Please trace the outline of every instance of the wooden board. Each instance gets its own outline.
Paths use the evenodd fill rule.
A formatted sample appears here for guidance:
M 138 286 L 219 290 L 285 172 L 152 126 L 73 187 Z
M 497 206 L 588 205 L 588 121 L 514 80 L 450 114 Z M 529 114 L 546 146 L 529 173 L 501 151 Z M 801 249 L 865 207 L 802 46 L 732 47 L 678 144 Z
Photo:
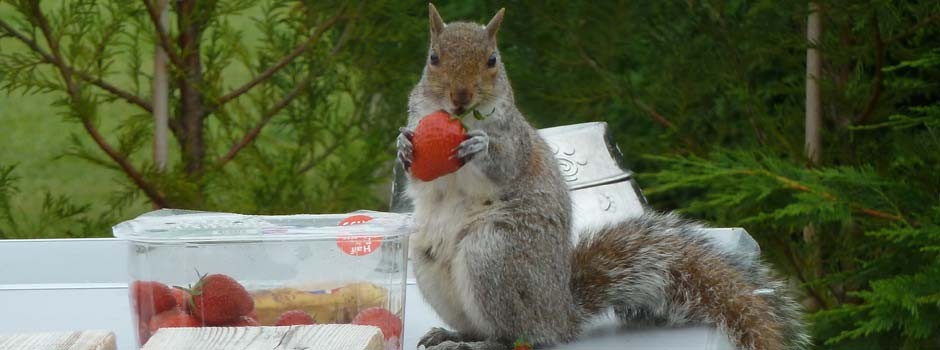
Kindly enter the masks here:
M 116 350 L 116 339 L 114 333 L 107 331 L 77 331 L 73 332 L 52 332 L 34 333 L 0 334 L 0 349 L 37 350 Z
M 252 350 L 257 349 L 272 350 L 303 349 L 334 350 L 384 350 L 383 336 L 379 328 L 370 326 L 328 324 L 323 325 L 270 327 L 215 327 L 193 328 L 164 328 L 157 331 L 141 350 Z

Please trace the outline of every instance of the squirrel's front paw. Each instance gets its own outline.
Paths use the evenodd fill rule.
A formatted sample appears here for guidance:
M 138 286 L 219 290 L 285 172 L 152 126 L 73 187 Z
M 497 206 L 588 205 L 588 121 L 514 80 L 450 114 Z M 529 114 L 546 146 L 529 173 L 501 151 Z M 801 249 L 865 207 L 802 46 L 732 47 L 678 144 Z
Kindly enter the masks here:
M 412 140 L 415 132 L 404 127 L 400 128 L 400 133 L 397 139 L 397 155 L 405 170 L 408 171 L 412 164 L 414 158 Z
M 467 139 L 462 142 L 456 149 L 456 157 L 463 163 L 467 163 L 478 155 L 488 150 L 489 141 L 489 137 L 487 133 L 481 130 L 474 130 L 467 133 Z

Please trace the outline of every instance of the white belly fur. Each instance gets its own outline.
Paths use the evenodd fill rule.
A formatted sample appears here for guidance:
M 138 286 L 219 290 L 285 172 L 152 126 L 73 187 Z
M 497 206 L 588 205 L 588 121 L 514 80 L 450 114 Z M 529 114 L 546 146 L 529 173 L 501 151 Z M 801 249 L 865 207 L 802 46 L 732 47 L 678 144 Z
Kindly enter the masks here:
M 466 278 L 456 278 L 458 274 L 465 273 L 465 269 L 458 257 L 457 235 L 473 218 L 483 214 L 490 207 L 482 203 L 489 201 L 496 202 L 494 186 L 479 170 L 476 166 L 470 163 L 454 173 L 439 178 L 431 182 L 412 181 L 408 191 L 414 201 L 417 231 L 411 238 L 412 253 L 415 276 L 421 291 L 425 298 L 447 324 L 459 331 L 487 334 L 491 331 L 480 318 L 479 313 L 470 297 L 469 288 L 466 284 Z M 429 248 L 434 259 L 429 261 L 423 257 Z

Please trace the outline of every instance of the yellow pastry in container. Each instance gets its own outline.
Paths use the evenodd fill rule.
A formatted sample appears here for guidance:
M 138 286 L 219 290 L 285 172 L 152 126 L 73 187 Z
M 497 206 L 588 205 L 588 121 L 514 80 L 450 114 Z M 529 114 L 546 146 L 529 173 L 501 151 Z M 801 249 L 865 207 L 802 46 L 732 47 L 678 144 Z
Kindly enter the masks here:
M 370 283 L 355 283 L 329 290 L 308 291 L 292 288 L 281 288 L 258 291 L 253 293 L 258 322 L 263 325 L 274 325 L 283 312 L 291 310 L 303 310 L 313 317 L 318 324 L 341 323 L 349 323 L 362 310 L 372 307 L 385 307 L 388 303 L 388 293 L 386 289 Z

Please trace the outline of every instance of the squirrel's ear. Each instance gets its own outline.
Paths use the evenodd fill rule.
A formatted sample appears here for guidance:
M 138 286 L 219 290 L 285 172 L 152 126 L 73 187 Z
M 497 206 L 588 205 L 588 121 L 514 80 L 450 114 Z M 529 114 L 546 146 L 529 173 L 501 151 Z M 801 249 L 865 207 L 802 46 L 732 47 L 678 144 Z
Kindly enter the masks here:
M 438 36 L 443 30 L 445 25 L 440 15 L 435 7 L 432 3 L 429 3 L 429 8 L 430 26 L 432 38 Z
M 487 33 L 490 39 L 495 39 L 497 33 L 504 16 L 505 8 L 501 8 L 494 16 L 487 25 L 486 28 Z

